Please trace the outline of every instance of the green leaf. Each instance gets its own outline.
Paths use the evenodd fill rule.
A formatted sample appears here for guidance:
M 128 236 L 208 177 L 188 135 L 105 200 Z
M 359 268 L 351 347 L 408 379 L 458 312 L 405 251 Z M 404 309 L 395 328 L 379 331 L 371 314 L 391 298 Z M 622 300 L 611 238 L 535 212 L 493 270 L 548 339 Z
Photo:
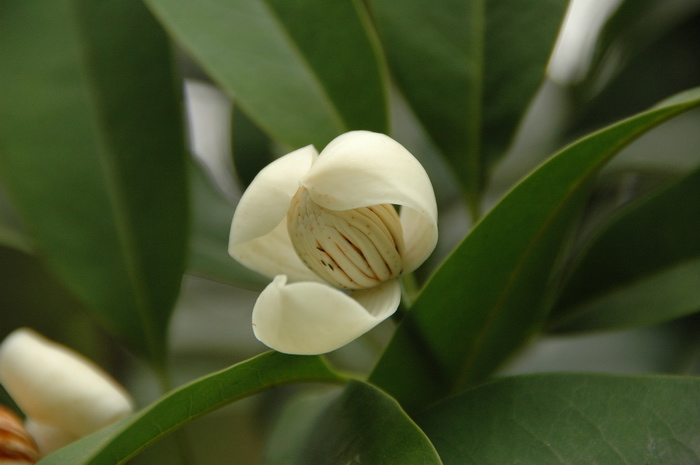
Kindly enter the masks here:
M 201 166 L 193 160 L 188 163 L 193 208 L 192 229 L 192 235 L 187 269 L 188 273 L 234 286 L 252 290 L 262 290 L 270 280 L 235 261 L 228 253 L 228 239 L 235 206 L 227 200 L 208 177 Z
M 80 304 L 43 265 L 36 257 L 24 251 L 9 247 L 0 246 L 0 280 L 2 287 L 0 294 L 0 320 L 3 324 L 0 328 L 0 340 L 18 327 L 29 326 L 50 338 L 61 337 L 69 326 L 75 328 L 75 315 L 81 315 L 85 310 Z
M 318 381 L 340 383 L 345 379 L 333 372 L 320 357 L 312 356 L 303 357 L 286 355 L 274 352 L 268 352 L 216 373 L 209 375 L 175 390 L 128 418 L 82 439 L 50 455 L 38 462 L 42 465 L 114 465 L 123 463 L 149 445 L 200 416 L 247 396 L 285 383 Z M 231 432 L 221 432 L 222 435 L 235 434 Z
M 418 422 L 432 440 L 446 465 L 500 465 L 504 464 L 537 465 L 600 464 L 613 465 L 643 464 L 648 465 L 691 465 L 700 462 L 700 421 L 700 379 L 687 377 L 655 376 L 624 376 L 585 374 L 544 374 L 501 379 L 458 395 L 431 408 L 418 418 Z
M 549 307 L 548 299 L 553 285 L 552 274 L 578 211 L 586 197 L 591 181 L 600 168 L 626 145 L 648 130 L 670 118 L 700 104 L 700 88 L 676 97 L 649 111 L 623 121 L 577 141 L 554 156 L 516 186 L 471 232 L 428 282 L 399 328 L 371 377 L 372 381 L 387 391 L 409 409 L 449 394 L 464 386 L 482 381 L 541 328 Z
M 0 176 L 17 213 L 49 268 L 96 314 L 101 322 L 134 350 L 159 365 L 165 357 L 166 328 L 184 268 L 187 223 L 186 184 L 180 90 L 172 74 L 173 62 L 167 38 L 142 4 L 132 1 L 59 0 L 50 2 L 4 2 L 0 19 L 0 91 L 4 109 L 0 114 Z
M 298 408 L 293 411 L 294 416 L 288 415 L 284 426 L 301 444 L 285 441 L 282 433 L 277 430 L 277 437 L 268 447 L 269 452 L 264 463 L 268 465 L 300 464 L 311 465 L 366 463 L 370 464 L 435 465 L 443 464 L 430 441 L 393 399 L 371 385 L 353 379 L 339 395 L 319 399 L 324 411 L 318 412 L 318 401 L 311 405 L 302 405 L 303 410 Z M 286 449 L 277 449 L 286 445 Z M 304 438 L 299 438 L 301 432 Z
M 557 330 L 624 329 L 660 323 L 700 310 L 700 206 L 700 168 L 689 175 L 625 209 L 596 236 L 583 251 L 553 311 L 552 322 Z
M 11 247 L 29 254 L 33 252 L 33 246 L 29 238 L 19 222 L 14 211 L 7 198 L 1 185 L 0 188 L 0 245 Z
M 275 159 L 273 152 L 273 144 L 264 132 L 257 127 L 243 112 L 234 105 L 232 118 L 231 143 L 234 170 L 240 185 L 245 189 L 250 184 L 259 171 Z
M 569 89 L 573 105 L 578 106 L 574 114 L 573 130 L 580 132 L 581 128 L 599 127 L 631 113 L 640 111 L 665 96 L 696 85 L 700 71 L 700 66 L 696 65 L 700 57 L 697 47 L 700 4 L 699 0 L 669 0 L 662 2 L 655 0 L 624 0 L 605 23 L 598 37 L 590 64 L 584 76 L 572 84 Z
M 357 0 L 345 1 L 304 0 L 292 2 L 285 0 L 208 0 L 193 2 L 182 0 L 146 0 L 148 4 L 173 36 L 200 64 L 223 89 L 229 93 L 253 121 L 280 143 L 294 148 L 314 144 L 320 151 L 334 136 L 352 129 L 365 129 L 381 132 L 387 132 L 386 78 L 377 45 L 361 2 Z
M 401 90 L 431 137 L 453 167 L 473 205 L 478 203 L 488 169 L 507 147 L 524 112 L 540 86 L 568 2 L 561 0 L 541 0 L 530 2 L 525 6 L 514 0 L 441 0 L 428 2 L 420 0 L 371 0 L 370 4 L 394 75 Z

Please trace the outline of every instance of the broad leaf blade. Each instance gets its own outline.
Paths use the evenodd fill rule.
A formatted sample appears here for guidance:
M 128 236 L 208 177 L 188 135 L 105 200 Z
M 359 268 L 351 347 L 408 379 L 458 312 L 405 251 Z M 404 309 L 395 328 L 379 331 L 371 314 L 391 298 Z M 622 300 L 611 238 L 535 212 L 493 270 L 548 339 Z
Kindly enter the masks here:
M 394 75 L 401 90 L 431 137 L 453 167 L 473 204 L 478 202 L 488 168 L 506 149 L 524 112 L 540 86 L 567 4 L 565 0 L 540 0 L 524 5 L 514 0 L 443 0 L 428 2 L 417 0 L 372 0 L 370 4 Z
M 663 465 L 667 464 L 684 465 L 696 464 L 700 459 L 700 421 L 700 379 L 687 377 L 656 376 L 642 377 L 584 374 L 544 374 L 501 379 L 458 395 L 431 408 L 418 418 L 418 422 L 432 440 L 446 465 L 497 465 L 511 463 L 526 465 L 604 464 L 609 465 L 648 464 Z
M 479 382 L 489 375 L 511 354 L 540 329 L 548 309 L 547 298 L 553 284 L 551 278 L 560 252 L 579 208 L 585 199 L 590 182 L 601 167 L 632 140 L 669 118 L 700 104 L 700 90 L 696 89 L 678 96 L 662 105 L 593 134 L 565 148 L 516 186 L 471 232 L 428 282 L 399 328 L 371 377 L 373 381 L 394 396 L 408 409 L 453 392 L 463 386 Z
M 320 413 L 314 409 L 310 411 L 310 422 L 302 418 L 301 423 L 306 429 L 302 445 L 291 444 L 291 449 L 274 451 L 264 462 L 268 465 L 296 464 L 313 465 L 364 463 L 374 464 L 391 463 L 406 465 L 442 465 L 441 461 L 430 441 L 393 399 L 371 385 L 357 381 L 351 381 L 339 395 L 332 399 L 326 398 L 320 399 L 325 410 Z M 297 432 L 299 417 L 288 417 L 286 427 Z M 285 443 L 279 442 L 269 446 L 274 447 Z
M 136 1 L 61 1 L 48 2 L 4 2 L 0 19 L 0 76 L 4 109 L 0 114 L 0 175 L 17 212 L 41 255 L 69 289 L 97 314 L 101 322 L 136 351 L 158 364 L 164 360 L 166 327 L 178 291 L 184 264 L 187 217 L 184 142 L 178 88 L 171 73 L 173 67 L 168 40 L 145 8 Z
M 64 337 L 71 324 L 75 330 L 75 316 L 86 310 L 43 265 L 35 256 L 17 249 L 0 246 L 0 281 L 2 285 L 0 296 L 0 320 L 3 324 L 0 328 L 0 339 L 4 339 L 10 332 L 20 327 L 30 327 L 52 339 Z
M 235 100 L 254 121 L 277 141 L 294 148 L 314 144 L 320 151 L 334 136 L 352 129 L 365 129 L 386 133 L 387 123 L 385 72 L 360 1 L 329 2 L 320 0 L 287 1 L 283 0 L 209 0 L 194 2 L 179 0 L 146 0 L 148 4 L 172 35 Z
M 558 321 L 557 330 L 623 329 L 661 323 L 700 310 L 700 195 L 700 169 L 625 209 L 596 236 L 582 253 L 573 272 L 567 281 L 552 316 L 553 323 Z
M 269 352 L 195 381 L 172 392 L 128 418 L 78 441 L 50 455 L 38 462 L 42 465 L 99 465 L 114 465 L 123 463 L 144 448 L 193 420 L 211 411 L 247 396 L 285 383 L 319 381 L 340 383 L 344 379 L 329 369 L 320 357 L 301 357 Z

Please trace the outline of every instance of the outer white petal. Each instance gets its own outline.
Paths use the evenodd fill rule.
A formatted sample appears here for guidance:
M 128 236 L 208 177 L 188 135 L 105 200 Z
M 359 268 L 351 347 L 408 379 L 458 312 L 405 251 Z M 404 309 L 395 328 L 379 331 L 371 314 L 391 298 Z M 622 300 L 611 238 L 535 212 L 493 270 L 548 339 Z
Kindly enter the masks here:
M 253 309 L 253 327 L 256 337 L 266 345 L 280 352 L 303 355 L 320 354 L 332 351 L 350 342 L 371 329 L 394 313 L 400 302 L 400 285 L 398 280 L 390 280 L 374 288 L 358 292 L 357 300 L 345 293 L 325 284 L 310 282 L 303 282 L 287 284 L 287 277 L 279 274 L 273 281 L 260 295 Z
M 77 436 L 84 436 L 133 412 L 132 401 L 122 388 L 96 365 L 69 349 L 46 339 L 29 329 L 18 329 L 10 334 L 0 346 L 0 381 L 25 414 L 36 421 L 58 428 Z
M 315 274 L 306 267 L 296 254 L 287 233 L 285 219 L 292 198 L 299 186 L 299 180 L 310 168 L 317 156 L 314 146 L 308 146 L 290 153 L 276 160 L 260 171 L 244 193 L 236 209 L 232 222 L 229 243 L 229 254 L 235 259 L 246 266 L 270 277 L 284 272 L 295 280 L 318 280 Z
M 25 428 L 34 440 L 41 456 L 45 456 L 81 438 L 80 437 L 58 428 L 38 422 L 28 418 L 25 422 Z
M 386 135 L 365 131 L 352 131 L 337 137 L 323 150 L 316 161 L 301 181 L 308 190 L 312 200 L 323 207 L 335 210 L 343 210 L 385 203 L 402 205 L 402 223 L 406 243 L 405 272 L 414 271 L 430 254 L 437 243 L 437 204 L 430 179 L 421 164 L 403 146 Z
M 435 248 L 438 240 L 438 231 L 436 217 L 429 217 L 410 208 L 403 207 L 400 216 L 402 227 L 404 233 L 405 249 L 403 255 L 404 269 L 404 273 L 408 273 L 415 270 L 428 258 Z
M 246 266 L 268 277 L 273 277 L 281 273 L 286 273 L 293 281 L 315 281 L 322 282 L 322 280 L 301 261 L 293 247 L 287 229 L 286 219 L 284 219 L 271 231 L 263 236 L 244 243 L 229 246 L 229 254 L 235 259 Z

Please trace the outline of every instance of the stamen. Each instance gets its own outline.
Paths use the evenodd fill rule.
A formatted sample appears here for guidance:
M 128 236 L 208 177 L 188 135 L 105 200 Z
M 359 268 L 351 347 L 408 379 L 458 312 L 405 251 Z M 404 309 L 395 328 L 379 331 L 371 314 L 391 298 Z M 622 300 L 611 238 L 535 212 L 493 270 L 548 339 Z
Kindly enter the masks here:
M 306 188 L 300 187 L 292 200 L 287 216 L 288 231 L 295 250 L 304 263 L 319 276 L 334 286 L 347 289 L 361 289 L 373 287 L 387 280 L 399 276 L 403 270 L 402 254 L 404 249 L 403 232 L 398 214 L 392 205 L 385 204 L 340 211 L 326 209 L 314 203 L 311 199 Z

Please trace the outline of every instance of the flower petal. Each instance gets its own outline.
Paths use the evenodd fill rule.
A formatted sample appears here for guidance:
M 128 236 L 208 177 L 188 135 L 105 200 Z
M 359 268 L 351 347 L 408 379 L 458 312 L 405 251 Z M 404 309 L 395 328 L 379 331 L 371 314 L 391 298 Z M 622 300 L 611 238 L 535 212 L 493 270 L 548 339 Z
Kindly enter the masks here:
M 232 222 L 229 243 L 229 254 L 235 259 L 246 266 L 270 277 L 283 273 L 289 274 L 292 279 L 319 279 L 301 261 L 294 250 L 286 230 L 285 216 L 289 208 L 291 199 L 299 187 L 299 180 L 310 168 L 317 156 L 314 146 L 308 146 L 290 153 L 278 159 L 267 166 L 259 173 L 244 193 L 236 209 Z
M 403 207 L 400 216 L 404 237 L 405 248 L 402 255 L 404 267 L 404 273 L 410 273 L 420 266 L 430 255 L 436 247 L 438 238 L 438 230 L 436 217 L 431 217 L 410 208 Z
M 35 441 L 39 452 L 42 457 L 47 455 L 81 438 L 80 437 L 52 426 L 41 423 L 29 418 L 25 422 L 25 427 L 27 431 Z
M 437 242 L 437 204 L 430 179 L 421 164 L 401 145 L 386 135 L 365 131 L 352 131 L 337 137 L 323 150 L 301 182 L 309 191 L 309 195 L 315 203 L 332 210 L 344 210 L 379 204 L 393 204 L 403 206 L 401 217 L 406 249 L 404 257 L 404 272 L 410 272 L 416 269 L 432 252 Z
M 434 192 L 429 178 L 423 167 L 410 152 L 397 142 L 385 135 L 366 131 L 351 131 L 340 136 L 329 143 L 301 181 L 308 190 L 313 201 L 326 208 L 334 210 L 345 210 L 380 204 L 392 204 L 406 206 L 436 221 L 437 217 L 437 207 Z
M 371 329 L 395 312 L 400 300 L 400 285 L 397 279 L 388 281 L 374 288 L 353 293 L 356 299 L 345 293 L 327 285 L 313 282 L 303 282 L 287 284 L 287 277 L 279 274 L 273 281 L 260 295 L 253 309 L 253 327 L 256 337 L 266 345 L 280 352 L 303 355 L 320 354 L 332 351 L 350 342 Z
M 31 330 L 23 328 L 13 331 L 0 346 L 0 381 L 25 414 L 37 422 L 52 426 L 78 436 L 84 436 L 131 413 L 133 409 L 131 400 L 121 387 L 96 365 L 69 349 L 46 339 Z
M 292 281 L 311 281 L 324 282 L 310 268 L 303 263 L 293 247 L 288 233 L 286 219 L 284 219 L 271 231 L 264 236 L 239 244 L 229 245 L 229 254 L 240 263 L 269 277 L 273 277 L 281 273 L 287 274 Z

